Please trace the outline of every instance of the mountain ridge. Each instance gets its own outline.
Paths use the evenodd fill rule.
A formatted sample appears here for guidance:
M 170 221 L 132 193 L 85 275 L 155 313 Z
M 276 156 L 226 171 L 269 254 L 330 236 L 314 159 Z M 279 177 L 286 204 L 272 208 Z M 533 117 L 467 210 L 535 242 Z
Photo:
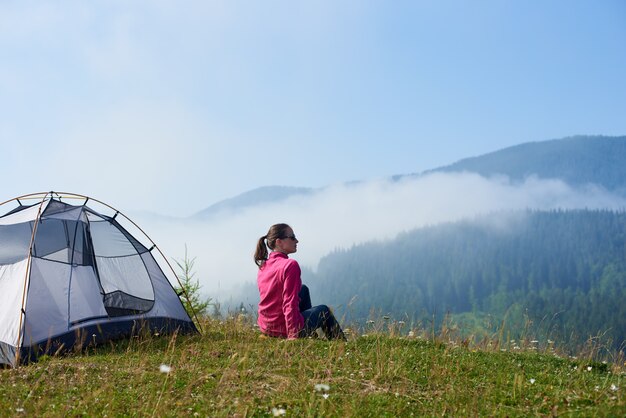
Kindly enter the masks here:
M 220 213 L 228 211 L 240 211 L 250 207 L 262 204 L 283 201 L 291 197 L 298 195 L 311 195 L 318 189 L 303 187 L 281 186 L 264 186 L 244 192 L 231 198 L 225 199 L 213 204 L 191 216 L 192 219 L 204 220 L 208 219 Z
M 566 138 L 523 143 L 478 156 L 463 159 L 449 165 L 422 172 L 420 175 L 425 175 L 435 172 L 472 172 L 487 177 L 504 174 L 514 181 L 522 181 L 533 174 L 541 178 L 555 178 L 560 179 L 573 186 L 579 186 L 590 183 L 602 186 L 608 190 L 624 194 L 626 190 L 626 136 L 585 136 L 579 135 Z
M 458 172 L 471 172 L 486 177 L 498 175 L 506 175 L 514 182 L 520 182 L 533 175 L 543 179 L 560 179 L 573 186 L 580 186 L 591 183 L 626 197 L 626 136 L 577 135 L 558 139 L 523 143 L 477 156 L 465 158 L 451 164 L 417 173 L 392 175 L 389 179 L 395 181 L 406 178 L 420 177 L 435 173 Z M 237 211 L 263 204 L 280 202 L 295 196 L 310 196 L 325 189 L 325 187 L 316 188 L 273 185 L 256 188 L 217 202 L 191 216 L 192 219 L 205 220 L 225 211 Z

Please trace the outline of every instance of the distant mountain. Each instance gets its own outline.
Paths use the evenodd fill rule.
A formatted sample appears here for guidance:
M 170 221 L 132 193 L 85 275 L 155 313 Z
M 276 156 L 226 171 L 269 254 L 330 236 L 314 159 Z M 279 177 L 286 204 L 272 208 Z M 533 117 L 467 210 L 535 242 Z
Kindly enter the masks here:
M 472 172 L 487 177 L 498 175 L 506 175 L 514 181 L 522 181 L 528 177 L 534 175 L 540 178 L 552 178 L 561 179 L 567 183 L 576 186 L 592 183 L 603 187 L 626 197 L 626 136 L 617 137 L 595 136 L 576 136 L 567 138 L 538 142 L 525 143 L 483 155 L 464 159 L 447 166 L 437 168 L 420 173 L 395 175 L 391 179 L 396 180 L 401 178 L 421 176 L 436 172 Z M 219 213 L 232 213 L 258 205 L 280 202 L 294 196 L 307 196 L 323 190 L 303 187 L 268 186 L 255 189 L 216 203 L 192 216 L 192 219 L 203 220 L 208 219 Z M 360 182 L 352 182 L 345 185 L 358 184 Z
M 220 213 L 233 213 L 254 206 L 282 201 L 294 196 L 301 195 L 310 195 L 316 192 L 317 189 L 301 187 L 273 186 L 265 186 L 241 194 L 229 199 L 224 200 L 214 204 L 192 216 L 192 218 L 200 220 L 208 219 Z
M 521 181 L 530 176 L 535 175 L 540 178 L 555 178 L 560 179 L 573 186 L 578 186 L 590 183 L 602 186 L 609 190 L 626 196 L 626 136 L 617 137 L 595 136 L 577 136 L 562 139 L 525 143 L 476 157 L 463 159 L 453 164 L 424 172 L 422 175 L 434 172 L 472 172 L 488 177 L 500 174 L 506 175 L 514 181 Z

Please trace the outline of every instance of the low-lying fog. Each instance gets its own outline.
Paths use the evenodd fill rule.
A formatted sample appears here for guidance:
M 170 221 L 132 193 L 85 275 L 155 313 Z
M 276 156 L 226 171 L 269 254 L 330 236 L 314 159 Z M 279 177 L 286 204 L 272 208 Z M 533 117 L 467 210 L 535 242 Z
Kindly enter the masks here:
M 309 196 L 297 196 L 285 201 L 254 207 L 235 213 L 222 213 L 208 220 L 168 220 L 138 215 L 132 217 L 170 259 L 183 260 L 186 245 L 190 257 L 196 257 L 195 271 L 204 295 L 221 300 L 227 299 L 235 288 L 246 282 L 254 283 L 257 269 L 252 257 L 257 240 L 275 223 L 286 222 L 292 226 L 299 240 L 298 252 L 292 256 L 304 266 L 315 269 L 321 257 L 338 248 L 348 248 L 355 244 L 373 240 L 390 240 L 399 233 L 424 226 L 455 220 L 497 210 L 524 209 L 626 208 L 626 200 L 595 186 L 573 188 L 558 180 L 543 180 L 532 177 L 519 184 L 510 182 L 507 177 L 487 178 L 467 173 L 435 173 L 423 177 L 409 178 L 395 182 L 387 180 L 366 182 L 353 185 L 335 185 Z

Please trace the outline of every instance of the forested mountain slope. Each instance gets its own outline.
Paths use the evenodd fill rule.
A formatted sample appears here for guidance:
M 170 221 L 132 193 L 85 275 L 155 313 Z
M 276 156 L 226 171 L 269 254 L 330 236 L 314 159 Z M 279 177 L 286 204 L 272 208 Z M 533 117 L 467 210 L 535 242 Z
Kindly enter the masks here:
M 522 180 L 531 175 L 535 175 L 541 178 L 557 178 L 575 186 L 591 183 L 603 186 L 608 190 L 626 194 L 626 137 L 584 136 L 577 136 L 563 139 L 525 143 L 476 157 L 464 159 L 450 165 L 429 171 L 457 172 L 467 171 L 477 173 L 487 177 L 499 174 L 507 175 L 514 180 Z
M 320 299 L 339 308 L 340 314 L 355 320 L 364 320 L 374 311 L 416 321 L 430 320 L 434 314 L 440 320 L 447 313 L 455 314 L 471 313 L 478 318 L 489 314 L 498 322 L 506 318 L 507 325 L 518 330 L 532 320 L 533 332 L 569 343 L 578 343 L 593 335 L 603 333 L 617 347 L 625 341 L 626 333 L 626 213 L 621 212 L 577 210 L 569 211 L 501 213 L 488 215 L 471 220 L 428 227 L 406 233 L 389 242 L 373 242 L 334 252 L 322 259 L 316 273 L 309 272 L 306 279 Z

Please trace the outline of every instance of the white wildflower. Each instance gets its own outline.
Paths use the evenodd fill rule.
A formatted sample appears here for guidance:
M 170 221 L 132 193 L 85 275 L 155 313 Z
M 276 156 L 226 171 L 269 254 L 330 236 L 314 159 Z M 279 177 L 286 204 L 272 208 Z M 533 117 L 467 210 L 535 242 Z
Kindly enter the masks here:
M 325 393 L 322 395 L 324 399 L 328 399 L 329 395 L 328 393 Z
M 318 392 L 325 391 L 329 391 L 330 390 L 330 386 L 326 384 L 315 384 L 314 389 Z
M 16 412 L 20 413 L 25 411 L 24 408 L 16 408 Z
M 611 391 L 617 391 L 618 389 L 618 388 L 615 384 L 611 384 L 611 388 L 610 386 Z
M 272 410 L 273 416 L 277 417 L 278 416 L 282 416 L 286 415 L 286 410 L 282 408 L 272 408 Z
M 412 330 L 408 332 L 408 337 L 414 337 L 415 335 L 414 330 L 413 332 Z
M 533 378 L 532 378 L 528 381 L 532 384 L 534 384 L 536 380 Z
M 162 373 L 169 373 L 172 371 L 172 367 L 168 365 L 164 364 L 161 364 L 159 368 L 159 371 Z
M 588 366 L 587 369 L 587 371 L 591 371 L 592 370 L 592 366 Z

